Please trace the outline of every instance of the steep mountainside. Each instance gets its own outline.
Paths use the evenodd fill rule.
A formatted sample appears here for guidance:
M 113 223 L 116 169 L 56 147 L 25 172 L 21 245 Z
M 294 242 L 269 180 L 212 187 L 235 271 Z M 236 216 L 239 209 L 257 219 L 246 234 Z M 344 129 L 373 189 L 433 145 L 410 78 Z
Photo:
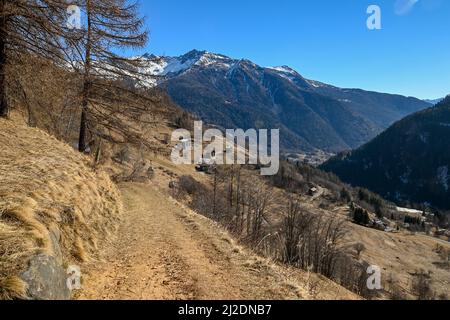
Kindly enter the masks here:
M 366 187 L 392 200 L 406 200 L 416 202 L 428 202 L 441 208 L 450 209 L 450 144 L 448 140 L 450 136 L 450 96 L 434 107 L 414 114 L 400 121 L 369 143 L 353 152 L 337 156 L 323 165 L 324 170 L 335 172 L 341 179 L 352 184 Z
M 263 68 L 247 60 L 235 60 L 225 56 L 194 50 L 180 57 L 158 57 L 151 55 L 144 56 L 148 65 L 140 72 L 152 76 L 143 83 L 150 85 L 158 85 L 166 89 L 175 102 L 185 109 L 198 115 L 204 120 L 226 128 L 281 128 L 282 147 L 286 151 L 311 151 L 317 149 L 334 152 L 357 147 L 367 142 L 394 122 L 411 113 L 431 106 L 427 103 L 417 99 L 353 89 L 342 89 L 303 78 L 300 74 L 288 67 Z
M 0 218 L 0 299 L 69 299 L 70 293 L 66 284 L 66 268 L 71 265 L 81 265 L 87 261 L 97 261 L 101 258 L 100 249 L 109 242 L 114 241 L 118 223 L 122 217 L 122 205 L 119 191 L 104 171 L 98 168 L 93 171 L 90 159 L 75 151 L 70 147 L 39 129 L 27 127 L 18 121 L 0 119 Z

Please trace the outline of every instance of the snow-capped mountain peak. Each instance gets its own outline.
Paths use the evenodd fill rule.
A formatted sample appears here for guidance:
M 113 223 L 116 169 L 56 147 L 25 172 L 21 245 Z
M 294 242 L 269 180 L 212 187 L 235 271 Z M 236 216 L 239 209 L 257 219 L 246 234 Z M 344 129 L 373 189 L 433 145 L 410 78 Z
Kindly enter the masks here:
M 287 66 L 279 66 L 275 67 L 268 67 L 268 69 L 269 69 L 286 74 L 290 74 L 294 76 L 298 76 L 299 75 L 298 72 L 291 68 Z
M 157 56 L 153 54 L 145 54 L 139 58 L 143 62 L 144 66 L 140 72 L 149 76 L 160 77 L 165 77 L 186 72 L 195 67 L 211 67 L 220 68 L 228 70 L 238 61 L 223 55 L 212 53 L 205 51 L 193 50 L 179 57 Z
M 206 51 L 193 50 L 183 55 L 174 57 L 168 56 L 157 56 L 153 54 L 145 54 L 138 58 L 143 61 L 144 67 L 139 70 L 141 74 L 146 75 L 146 81 L 142 81 L 148 86 L 156 86 L 170 78 L 177 76 L 198 68 L 207 68 L 219 71 L 224 71 L 227 78 L 233 76 L 238 69 L 252 70 L 257 72 L 261 75 L 264 70 L 270 71 L 281 77 L 305 88 L 318 88 L 324 86 L 322 83 L 305 79 L 294 69 L 286 65 L 273 67 L 261 67 L 249 60 L 243 59 L 234 59 L 227 56 Z

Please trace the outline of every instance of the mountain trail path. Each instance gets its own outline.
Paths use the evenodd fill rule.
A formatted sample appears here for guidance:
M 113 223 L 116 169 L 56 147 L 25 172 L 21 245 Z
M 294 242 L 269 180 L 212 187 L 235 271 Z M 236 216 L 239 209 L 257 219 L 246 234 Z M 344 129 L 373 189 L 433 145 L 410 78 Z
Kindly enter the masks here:
M 267 260 L 256 256 L 237 244 L 225 231 L 212 221 L 196 214 L 161 191 L 154 185 L 129 183 L 120 185 L 124 204 L 124 216 L 119 231 L 118 239 L 107 249 L 106 258 L 101 262 L 87 263 L 82 269 L 82 289 L 75 294 L 76 299 L 129 300 L 228 299 L 308 299 L 308 290 L 296 284 L 306 281 L 303 277 L 304 272 L 281 267 Z M 330 284 L 332 296 L 338 294 L 334 286 Z

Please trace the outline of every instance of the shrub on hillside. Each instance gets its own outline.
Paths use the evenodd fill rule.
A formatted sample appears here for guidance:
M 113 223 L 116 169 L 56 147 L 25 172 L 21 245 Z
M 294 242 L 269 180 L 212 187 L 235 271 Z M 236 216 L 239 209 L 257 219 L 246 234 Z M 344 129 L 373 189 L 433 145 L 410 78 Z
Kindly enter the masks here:
M 192 195 L 199 191 L 203 188 L 201 184 L 195 180 L 192 176 L 185 175 L 185 176 L 180 177 L 179 182 L 179 186 L 180 190 L 185 192 L 190 195 Z
M 368 225 L 370 221 L 369 215 L 367 211 L 361 208 L 354 208 L 353 211 L 353 221 L 358 224 L 363 225 Z

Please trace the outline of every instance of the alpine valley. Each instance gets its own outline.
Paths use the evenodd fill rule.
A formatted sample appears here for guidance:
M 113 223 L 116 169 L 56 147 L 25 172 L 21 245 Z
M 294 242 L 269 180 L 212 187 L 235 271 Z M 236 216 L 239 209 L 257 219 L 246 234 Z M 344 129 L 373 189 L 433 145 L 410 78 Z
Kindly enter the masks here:
M 185 110 L 194 114 L 206 122 L 224 128 L 257 128 L 281 129 L 281 149 L 286 152 L 300 152 L 307 153 L 319 151 L 330 153 L 356 148 L 369 141 L 398 120 L 412 113 L 432 106 L 429 102 L 410 97 L 366 91 L 358 89 L 344 89 L 304 78 L 301 74 L 287 66 L 277 67 L 263 67 L 244 59 L 233 59 L 223 55 L 194 50 L 179 57 L 158 56 L 147 54 L 142 57 L 145 67 L 139 70 L 145 86 L 157 86 L 167 91 L 172 99 Z
M 343 153 L 331 159 L 322 166 L 325 170 L 334 172 L 343 180 L 352 184 L 368 188 L 391 200 L 399 202 L 427 203 L 440 208 L 450 209 L 450 144 L 448 140 L 450 133 L 450 95 L 447 98 L 433 107 L 409 116 L 395 124 L 372 141 L 357 150 L 347 153 Z

